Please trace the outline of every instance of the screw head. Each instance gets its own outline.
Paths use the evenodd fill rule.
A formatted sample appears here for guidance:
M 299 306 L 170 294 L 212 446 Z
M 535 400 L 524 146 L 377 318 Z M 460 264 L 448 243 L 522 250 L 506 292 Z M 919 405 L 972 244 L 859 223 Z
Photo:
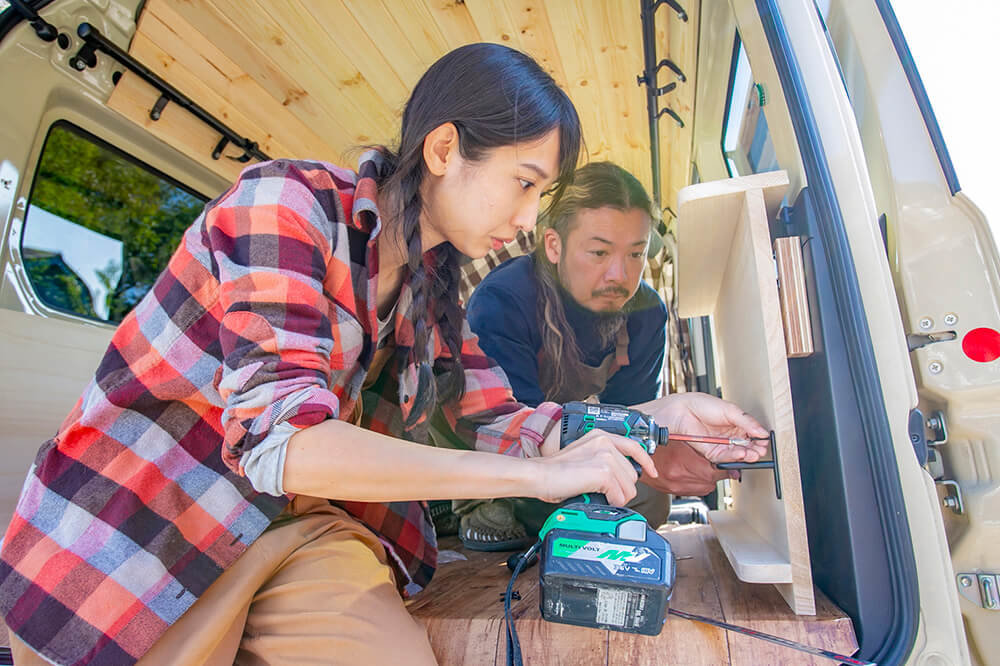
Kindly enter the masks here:
M 943 368 L 943 364 L 938 361 L 931 361 L 928 366 L 928 371 L 932 374 L 938 374 L 942 372 Z
M 948 496 L 943 499 L 943 504 L 947 507 L 951 509 L 955 509 L 959 506 L 956 498 L 952 496 Z
M 924 317 L 919 320 L 919 327 L 924 330 L 929 330 L 933 325 L 933 320 L 928 317 Z
M 969 587 L 973 584 L 972 583 L 971 577 L 967 576 L 961 576 L 959 580 L 960 580 L 960 584 L 964 587 Z
M 947 313 L 943 318 L 944 324 L 951 326 L 957 323 L 958 319 L 957 315 L 953 313 Z

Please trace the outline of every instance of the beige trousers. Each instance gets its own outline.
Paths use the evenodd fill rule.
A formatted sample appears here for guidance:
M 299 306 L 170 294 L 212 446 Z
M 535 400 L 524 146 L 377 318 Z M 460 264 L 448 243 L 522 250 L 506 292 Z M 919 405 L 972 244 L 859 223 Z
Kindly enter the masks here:
M 169 664 L 273 664 L 418 665 L 437 664 L 424 629 L 408 613 L 397 591 L 384 548 L 372 532 L 342 510 L 318 498 L 297 496 L 288 508 L 159 640 L 138 663 L 142 666 Z M 14 661 L 19 666 L 48 664 L 11 633 L 10 638 Z

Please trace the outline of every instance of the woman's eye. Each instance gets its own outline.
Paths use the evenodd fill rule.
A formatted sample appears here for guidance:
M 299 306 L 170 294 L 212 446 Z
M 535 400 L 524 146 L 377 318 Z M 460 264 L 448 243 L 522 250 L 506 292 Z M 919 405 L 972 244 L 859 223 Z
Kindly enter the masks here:
M 533 182 L 526 180 L 520 177 L 518 180 L 523 190 L 527 190 L 534 186 Z

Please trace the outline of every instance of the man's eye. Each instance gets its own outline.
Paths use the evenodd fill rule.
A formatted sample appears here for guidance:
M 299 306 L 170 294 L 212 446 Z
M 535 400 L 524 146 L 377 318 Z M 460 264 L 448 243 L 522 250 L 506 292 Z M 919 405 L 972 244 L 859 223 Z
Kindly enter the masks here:
M 645 252 L 635 252 L 631 254 L 632 258 L 637 259 L 643 258 L 645 256 Z
M 599 257 L 603 257 L 607 255 L 609 253 L 605 250 L 592 250 L 591 253 L 596 256 Z

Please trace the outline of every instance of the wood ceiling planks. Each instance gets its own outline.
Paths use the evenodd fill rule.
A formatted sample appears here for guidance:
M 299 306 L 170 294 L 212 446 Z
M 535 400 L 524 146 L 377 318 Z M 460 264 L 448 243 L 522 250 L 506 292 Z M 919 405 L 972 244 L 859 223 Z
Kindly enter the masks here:
M 651 183 L 645 89 L 635 83 L 644 66 L 638 0 L 281 0 L 148 0 L 130 51 L 180 90 L 273 156 L 321 159 L 352 166 L 348 150 L 360 144 L 393 142 L 408 93 L 431 62 L 455 47 L 480 40 L 501 43 L 530 53 L 571 96 L 580 115 L 589 154 L 583 159 L 615 161 L 634 173 L 650 189 Z M 688 81 L 660 99 L 660 106 L 670 106 L 686 120 L 682 130 L 668 117 L 660 118 L 663 205 L 676 207 L 676 192 L 688 183 L 698 14 L 697 0 L 684 6 L 692 19 L 685 23 L 666 7 L 657 12 L 657 59 L 671 58 L 687 73 Z M 174 111 L 152 124 L 147 113 L 158 95 L 135 77 L 124 76 L 108 104 L 229 179 L 238 171 L 229 160 L 212 160 L 205 148 L 213 132 L 196 131 Z M 674 75 L 665 69 L 657 79 L 662 86 Z

